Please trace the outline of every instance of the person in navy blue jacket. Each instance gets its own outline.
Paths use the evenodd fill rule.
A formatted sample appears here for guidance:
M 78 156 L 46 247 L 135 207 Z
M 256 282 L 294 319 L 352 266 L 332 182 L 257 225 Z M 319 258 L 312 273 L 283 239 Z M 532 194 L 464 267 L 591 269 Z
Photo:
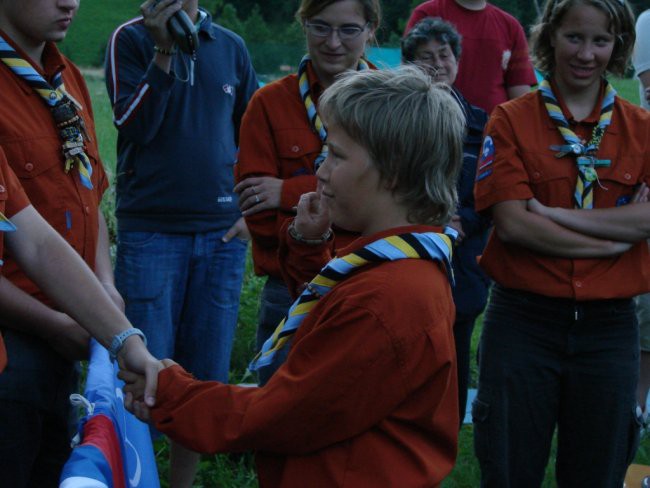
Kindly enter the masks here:
M 424 68 L 435 80 L 449 85 L 466 118 L 466 129 L 463 164 L 457 186 L 459 205 L 450 225 L 460 232 L 452 262 L 455 280 L 453 295 L 456 311 L 454 331 L 457 359 L 460 421 L 462 425 L 465 414 L 470 373 L 470 344 L 475 321 L 485 308 L 490 280 L 476 262 L 486 244 L 490 222 L 475 211 L 473 190 L 476 173 L 477 159 L 481 149 L 482 135 L 487 119 L 486 111 L 468 103 L 462 95 L 453 85 L 456 78 L 461 51 L 461 37 L 451 24 L 439 18 L 425 18 L 413 27 L 402 40 L 402 62 L 417 64 Z
M 198 0 L 148 0 L 141 7 L 142 16 L 128 21 L 115 30 L 109 41 L 105 66 L 107 87 L 113 107 L 115 125 L 118 129 L 116 191 L 116 213 L 118 224 L 118 240 L 116 266 L 116 286 L 124 298 L 128 318 L 148 335 L 151 353 L 157 357 L 172 357 L 200 379 L 227 381 L 232 343 L 236 324 L 246 251 L 245 228 L 234 192 L 233 167 L 237 157 L 239 124 L 248 102 L 258 84 L 245 44 L 239 36 L 213 23 L 210 14 L 198 6 Z M 171 456 L 171 487 L 191 486 L 199 456 L 172 443 Z M 167 28 L 168 18 L 180 11 L 186 13 L 198 36 L 198 50 L 189 53 L 181 51 Z

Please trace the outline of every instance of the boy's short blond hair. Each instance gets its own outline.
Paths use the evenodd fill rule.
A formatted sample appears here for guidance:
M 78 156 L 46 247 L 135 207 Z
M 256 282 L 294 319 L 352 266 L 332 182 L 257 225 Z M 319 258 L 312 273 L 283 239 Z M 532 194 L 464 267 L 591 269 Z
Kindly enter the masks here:
M 452 97 L 446 85 L 434 82 L 417 67 L 404 66 L 396 70 L 371 70 L 347 72 L 323 93 L 319 101 L 319 112 L 326 124 L 339 126 L 356 142 L 367 150 L 372 161 L 379 172 L 382 183 L 388 186 L 401 204 L 408 208 L 408 218 L 411 223 L 441 225 L 446 223 L 456 211 L 457 198 L 456 185 L 459 170 L 462 164 L 465 118 L 459 105 Z

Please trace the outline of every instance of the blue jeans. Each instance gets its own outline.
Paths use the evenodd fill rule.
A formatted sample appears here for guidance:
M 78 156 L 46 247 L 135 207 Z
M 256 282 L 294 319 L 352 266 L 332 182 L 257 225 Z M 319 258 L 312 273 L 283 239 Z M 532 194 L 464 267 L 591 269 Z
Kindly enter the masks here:
M 503 488 L 538 487 L 542 484 L 555 426 L 558 430 L 556 476 L 559 487 L 622 487 L 627 466 L 633 458 L 638 444 L 640 426 L 635 414 L 636 401 L 635 394 L 639 368 L 639 336 L 633 301 L 629 299 L 577 302 L 506 289 L 495 284 L 484 318 L 479 357 L 479 388 L 472 410 L 475 432 L 475 451 L 481 467 L 482 486 Z
M 268 277 L 262 291 L 258 322 L 257 334 L 256 338 L 257 344 L 257 351 L 260 351 L 264 343 L 273 333 L 283 318 L 286 316 L 289 309 L 294 300 L 291 297 L 288 288 L 282 279 L 272 277 Z M 275 371 L 280 367 L 285 360 L 292 343 L 289 342 L 275 355 L 273 363 L 258 370 L 258 382 L 260 386 L 266 384 Z
M 231 351 L 236 327 L 247 243 L 236 238 L 225 244 L 221 239 L 225 231 L 194 234 L 171 234 L 144 232 L 119 231 L 118 236 L 117 258 L 115 274 L 116 286 L 126 302 L 126 315 L 135 327 L 142 329 L 147 337 L 149 350 L 158 358 L 172 358 L 200 379 L 227 382 Z

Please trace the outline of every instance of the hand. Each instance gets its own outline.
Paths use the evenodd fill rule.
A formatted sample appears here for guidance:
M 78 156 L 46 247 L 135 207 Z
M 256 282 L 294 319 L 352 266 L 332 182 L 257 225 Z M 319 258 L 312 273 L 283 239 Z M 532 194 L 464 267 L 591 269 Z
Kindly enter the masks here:
M 532 198 L 527 201 L 527 207 L 528 211 L 538 215 L 550 218 L 551 209 L 548 207 L 540 203 L 536 198 Z
M 145 380 L 142 397 L 147 406 L 153 406 L 155 403 L 155 398 L 158 372 L 162 367 L 161 363 L 151 355 L 144 344 L 141 337 L 133 335 L 126 339 L 122 348 L 118 354 L 118 363 L 121 370 L 126 370 L 137 374 L 144 375 Z
M 264 176 L 262 177 L 250 177 L 240 182 L 234 187 L 234 191 L 239 194 L 239 206 L 244 216 L 252 215 L 261 211 L 275 209 L 280 207 L 281 195 L 283 180 L 274 177 Z
M 118 377 L 125 382 L 123 389 L 125 394 L 124 401 L 125 408 L 132 413 L 139 419 L 144 422 L 150 422 L 150 407 L 154 405 L 149 405 L 143 401 L 145 396 L 146 384 L 145 376 L 130 371 L 121 369 L 118 373 Z M 176 363 L 168 358 L 158 362 L 158 371 L 176 364 Z
M 457 245 L 461 243 L 466 236 L 465 232 L 463 230 L 461 217 L 457 214 L 452 217 L 452 220 L 447 224 L 458 232 L 458 236 L 455 242 Z
M 89 357 L 89 346 L 90 336 L 88 332 L 84 329 L 73 319 L 64 313 L 60 313 L 61 323 L 61 327 L 57 329 L 56 333 L 44 338 L 51 347 L 58 353 L 65 358 L 72 361 L 81 360 L 87 360 Z
M 171 16 L 182 8 L 183 0 L 147 0 L 139 7 L 144 20 L 144 25 L 153 40 L 155 45 L 163 49 L 171 50 L 173 46 L 174 41 L 167 27 L 167 22 Z
M 119 309 L 123 314 L 125 310 L 125 303 L 122 297 L 119 293 L 115 287 L 113 283 L 107 282 L 100 282 L 109 296 L 111 300 Z
M 240 217 L 231 227 L 222 238 L 222 241 L 226 243 L 232 239 L 237 238 L 241 240 L 248 241 L 251 239 L 251 235 L 247 225 L 244 218 Z
M 302 195 L 301 196 L 297 206 L 297 214 L 293 223 L 295 230 L 307 239 L 320 239 L 327 231 L 331 225 L 328 207 L 322 201 L 319 192 L 310 192 Z

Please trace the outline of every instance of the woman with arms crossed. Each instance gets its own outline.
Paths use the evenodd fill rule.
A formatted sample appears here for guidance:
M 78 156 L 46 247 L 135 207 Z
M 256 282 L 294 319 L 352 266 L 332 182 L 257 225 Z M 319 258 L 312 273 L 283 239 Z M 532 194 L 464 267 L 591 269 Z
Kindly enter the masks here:
M 539 69 L 547 75 L 539 90 L 496 107 L 488 123 L 475 188 L 477 210 L 490 213 L 495 227 L 480 264 L 496 282 L 485 315 L 480 350 L 479 392 L 473 406 L 476 452 L 481 465 L 483 486 L 541 486 L 556 424 L 558 428 L 556 475 L 559 486 L 622 486 L 626 468 L 633 457 L 638 440 L 635 391 L 639 365 L 638 328 L 631 297 L 649 290 L 650 264 L 646 240 L 650 235 L 649 205 L 633 201 L 644 200 L 645 186 L 650 180 L 650 117 L 641 109 L 617 97 L 605 74 L 624 74 L 634 42 L 634 17 L 627 3 L 619 0 L 549 0 L 539 24 L 534 28 L 533 53 Z

